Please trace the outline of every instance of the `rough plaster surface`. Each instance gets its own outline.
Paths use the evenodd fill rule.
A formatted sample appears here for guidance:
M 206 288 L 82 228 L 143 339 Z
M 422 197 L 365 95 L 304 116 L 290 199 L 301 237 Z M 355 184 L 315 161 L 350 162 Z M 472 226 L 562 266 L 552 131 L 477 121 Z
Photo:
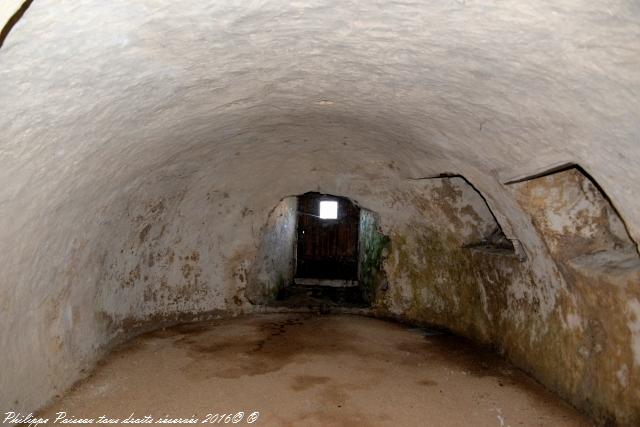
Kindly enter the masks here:
M 383 234 L 380 229 L 378 216 L 373 212 L 361 207 L 360 211 L 358 237 L 358 283 L 362 290 L 363 299 L 368 303 L 372 303 L 375 300 L 378 289 L 384 290 L 388 288 L 388 284 L 382 266 L 383 261 L 388 255 L 388 237 Z
M 560 293 L 556 319 L 552 322 L 562 324 L 549 338 L 549 348 L 556 347 L 564 352 L 571 348 L 576 350 L 574 354 L 565 356 L 556 361 L 553 371 L 563 372 L 571 395 L 578 401 L 583 400 L 604 413 L 608 409 L 621 424 L 637 425 L 640 421 L 640 372 L 638 314 L 637 310 L 640 297 L 640 259 L 619 218 L 609 203 L 593 183 L 578 170 L 572 169 L 516 185 L 517 196 L 520 204 L 531 213 L 533 223 L 543 237 L 568 284 L 568 289 Z M 564 369 L 558 369 L 558 365 L 564 365 Z
M 378 289 L 373 305 L 375 314 L 395 317 L 442 326 L 481 342 L 495 346 L 521 367 L 601 422 L 614 421 L 623 425 L 636 425 L 640 417 L 637 355 L 638 325 L 636 314 L 640 279 L 640 258 L 611 206 L 587 178 L 574 169 L 517 185 L 515 189 L 519 203 L 531 214 L 531 223 L 539 232 L 559 268 L 554 274 L 551 285 L 538 275 L 533 260 L 521 261 L 514 252 L 467 245 L 481 240 L 498 226 L 483 198 L 462 178 L 437 178 L 419 181 L 410 189 L 394 192 L 393 206 L 409 215 L 403 222 L 388 221 L 389 213 L 382 215 L 383 232 L 390 237 L 389 256 L 383 261 L 389 290 Z
M 0 267 L 0 364 L 0 409 L 33 410 L 74 382 L 111 342 L 140 322 L 152 322 L 186 313 L 234 313 L 250 309 L 242 281 L 255 259 L 269 213 L 283 197 L 317 190 L 350 197 L 380 215 L 383 228 L 408 227 L 421 207 L 413 196 L 421 184 L 413 179 L 447 172 L 463 174 L 483 194 L 508 238 L 519 238 L 528 254 L 526 280 L 509 278 L 508 296 L 534 304 L 541 320 L 530 322 L 524 306 L 509 307 L 508 319 L 521 327 L 511 336 L 537 338 L 546 328 L 568 284 L 549 248 L 505 181 L 564 162 L 579 162 L 607 192 L 637 244 L 640 239 L 638 184 L 640 117 L 640 8 L 635 1 L 465 1 L 416 2 L 244 1 L 207 2 L 35 0 L 0 49 Z M 629 304 L 625 321 L 637 332 L 637 305 Z M 628 367 L 607 382 L 627 377 Z M 516 267 L 499 265 L 503 276 Z M 568 325 L 580 325 L 576 317 L 567 317 Z M 460 230 L 454 222 L 443 229 Z M 563 388 L 546 377 L 546 384 Z
M 268 222 L 261 231 L 261 240 L 256 253 L 255 260 L 252 264 L 246 279 L 239 277 L 240 281 L 247 280 L 245 295 L 250 302 L 257 304 L 270 302 L 283 287 L 293 282 L 295 271 L 296 256 L 295 252 L 297 233 L 297 208 L 298 202 L 297 197 L 287 197 L 280 202 L 270 214 Z M 236 301 L 241 302 L 240 296 Z

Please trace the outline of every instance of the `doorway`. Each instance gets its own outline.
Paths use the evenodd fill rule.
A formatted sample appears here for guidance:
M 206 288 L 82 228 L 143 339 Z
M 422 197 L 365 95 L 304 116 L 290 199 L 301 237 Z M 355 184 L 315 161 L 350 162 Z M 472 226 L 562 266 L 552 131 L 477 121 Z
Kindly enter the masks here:
M 306 193 L 298 198 L 296 284 L 297 283 L 343 286 L 350 284 L 357 287 L 358 269 L 358 240 L 360 213 L 360 208 L 346 198 L 316 193 Z

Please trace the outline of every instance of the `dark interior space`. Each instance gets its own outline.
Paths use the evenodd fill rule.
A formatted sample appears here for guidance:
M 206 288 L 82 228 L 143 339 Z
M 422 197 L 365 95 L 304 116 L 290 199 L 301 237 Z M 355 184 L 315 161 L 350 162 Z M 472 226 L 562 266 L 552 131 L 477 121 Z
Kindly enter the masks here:
M 353 281 L 357 280 L 358 270 L 358 237 L 360 208 L 347 199 L 318 193 L 307 193 L 298 197 L 297 254 L 296 279 L 315 279 Z M 328 204 L 329 211 L 321 212 L 322 204 Z M 337 207 L 337 211 L 332 211 L 331 206 Z
M 313 192 L 309 192 L 298 197 L 296 241 L 296 268 L 294 282 L 280 290 L 276 305 L 283 304 L 292 307 L 326 310 L 338 307 L 362 307 L 367 305 L 363 297 L 363 291 L 358 280 L 359 260 L 359 242 L 360 208 L 347 198 Z

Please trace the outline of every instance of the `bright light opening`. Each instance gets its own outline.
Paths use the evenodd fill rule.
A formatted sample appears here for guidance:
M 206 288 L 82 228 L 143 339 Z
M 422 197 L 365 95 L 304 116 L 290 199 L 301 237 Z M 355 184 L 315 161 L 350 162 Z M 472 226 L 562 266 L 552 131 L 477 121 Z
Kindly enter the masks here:
M 338 201 L 320 201 L 320 210 L 319 215 L 321 219 L 338 219 Z

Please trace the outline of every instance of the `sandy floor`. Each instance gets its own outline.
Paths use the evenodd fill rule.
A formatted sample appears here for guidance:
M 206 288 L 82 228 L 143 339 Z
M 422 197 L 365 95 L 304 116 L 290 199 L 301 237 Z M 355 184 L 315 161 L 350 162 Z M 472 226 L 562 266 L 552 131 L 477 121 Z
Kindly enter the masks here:
M 134 412 L 136 418 L 197 418 L 201 423 L 208 414 L 245 413 L 239 425 L 247 424 L 249 413 L 260 412 L 254 425 L 277 426 L 570 426 L 591 425 L 588 421 L 522 373 L 500 359 L 456 337 L 437 334 L 375 319 L 353 316 L 320 316 L 300 314 L 254 316 L 220 321 L 184 325 L 141 336 L 123 346 L 104 361 L 90 378 L 40 415 L 54 420 L 58 411 L 66 411 L 68 417 L 97 419 L 101 415 L 122 420 Z

